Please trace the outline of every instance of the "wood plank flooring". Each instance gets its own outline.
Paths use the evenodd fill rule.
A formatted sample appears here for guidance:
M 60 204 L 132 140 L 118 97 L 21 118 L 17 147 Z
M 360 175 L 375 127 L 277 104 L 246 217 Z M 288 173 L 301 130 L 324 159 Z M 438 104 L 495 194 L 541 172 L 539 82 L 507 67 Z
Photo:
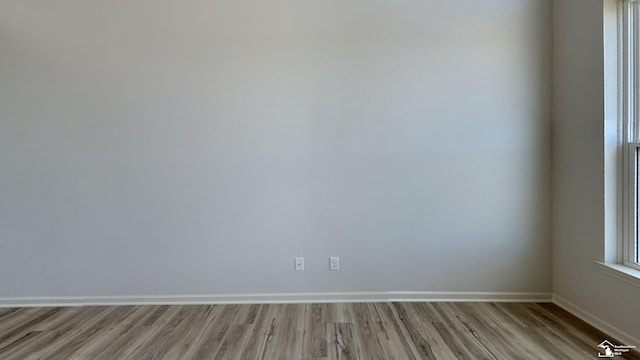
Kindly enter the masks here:
M 614 343 L 618 342 L 552 304 L 520 303 L 355 303 L 351 304 L 301 304 L 75 307 L 61 308 L 0 308 L 0 360 L 70 359 L 87 360 L 192 359 L 471 359 L 597 359 L 597 345 L 606 339 Z M 624 358 L 640 359 L 636 352 Z

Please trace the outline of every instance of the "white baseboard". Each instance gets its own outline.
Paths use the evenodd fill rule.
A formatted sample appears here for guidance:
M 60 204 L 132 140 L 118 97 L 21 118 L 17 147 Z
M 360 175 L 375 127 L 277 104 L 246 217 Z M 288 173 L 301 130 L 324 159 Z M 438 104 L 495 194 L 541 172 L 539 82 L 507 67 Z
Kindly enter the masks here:
M 554 294 L 553 297 L 553 303 L 586 322 L 618 341 L 623 343 L 615 345 L 622 345 L 637 346 L 636 351 L 640 350 L 640 339 L 634 337 L 622 331 L 581 308 L 565 299 Z M 605 340 L 611 340 L 610 338 Z
M 139 296 L 103 296 L 47 297 L 0 298 L 0 307 L 50 307 L 73 306 L 118 305 L 173 305 L 196 304 L 251 304 L 284 303 L 325 303 L 348 302 L 386 302 L 390 301 L 399 302 L 484 302 L 552 302 L 552 293 L 498 292 L 438 292 L 404 291 L 390 291 L 388 292 L 345 292 L 323 293 L 284 293 L 260 294 L 195 295 Z

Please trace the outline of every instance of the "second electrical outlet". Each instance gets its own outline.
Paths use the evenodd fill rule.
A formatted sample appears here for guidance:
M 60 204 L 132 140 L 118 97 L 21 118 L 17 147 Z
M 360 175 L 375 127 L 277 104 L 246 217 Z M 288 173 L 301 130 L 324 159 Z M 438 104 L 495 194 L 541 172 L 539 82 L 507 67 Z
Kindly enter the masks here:
M 339 257 L 330 257 L 329 260 L 330 270 L 333 271 L 338 271 L 339 269 Z

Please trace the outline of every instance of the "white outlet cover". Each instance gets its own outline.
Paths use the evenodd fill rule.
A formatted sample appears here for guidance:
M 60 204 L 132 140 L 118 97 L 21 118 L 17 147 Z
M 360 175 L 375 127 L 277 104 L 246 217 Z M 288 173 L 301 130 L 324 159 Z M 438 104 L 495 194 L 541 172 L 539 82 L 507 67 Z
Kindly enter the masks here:
M 303 271 L 304 269 L 304 258 L 300 257 L 296 257 L 295 259 L 294 257 L 294 270 L 297 271 Z
M 338 271 L 339 269 L 339 257 L 331 257 L 329 258 L 330 262 L 330 270 L 333 271 Z

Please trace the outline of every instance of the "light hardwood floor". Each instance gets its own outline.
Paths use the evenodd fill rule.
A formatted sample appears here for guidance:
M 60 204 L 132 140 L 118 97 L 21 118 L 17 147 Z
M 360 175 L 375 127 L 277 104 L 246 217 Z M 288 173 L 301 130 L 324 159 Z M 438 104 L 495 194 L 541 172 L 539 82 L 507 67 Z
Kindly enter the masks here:
M 437 359 L 598 359 L 596 345 L 606 339 L 616 343 L 613 339 L 552 304 L 518 303 L 357 303 L 353 304 L 299 304 L 87 307 L 52 308 L 14 308 L 0 309 L 0 360 L 52 359 L 108 360 L 133 359 Z M 639 359 L 636 353 L 625 357 Z

